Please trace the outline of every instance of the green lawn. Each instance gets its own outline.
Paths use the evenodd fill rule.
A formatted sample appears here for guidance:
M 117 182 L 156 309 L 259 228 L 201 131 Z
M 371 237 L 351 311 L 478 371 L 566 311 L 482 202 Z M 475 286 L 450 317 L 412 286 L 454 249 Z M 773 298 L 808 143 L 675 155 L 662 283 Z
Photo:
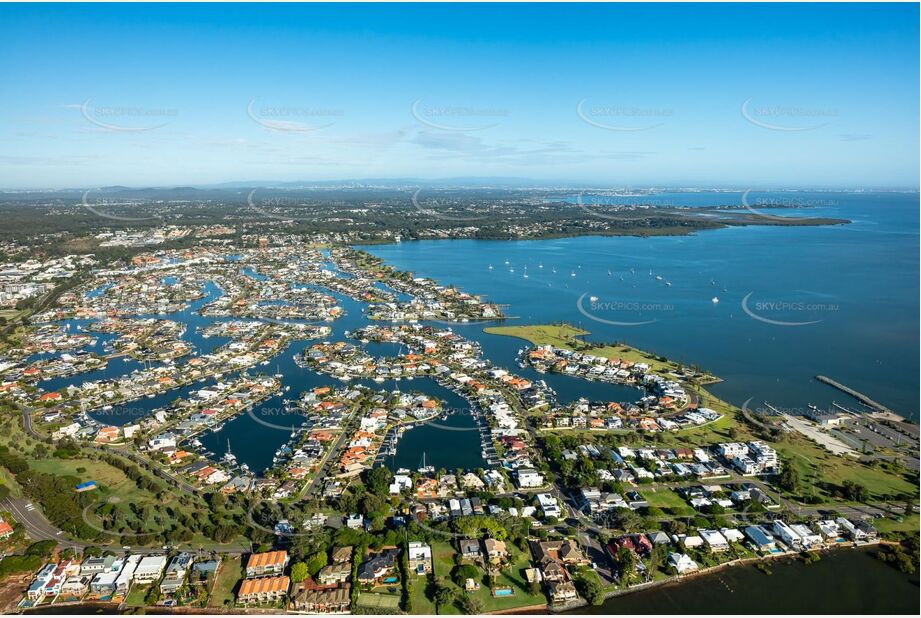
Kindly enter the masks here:
M 395 614 L 399 613 L 399 609 L 400 595 L 382 594 L 371 592 L 360 592 L 357 602 L 358 607 L 391 610 L 384 613 Z
M 226 558 L 221 562 L 214 585 L 211 592 L 208 604 L 211 607 L 221 607 L 225 606 L 232 607 L 235 599 L 234 591 L 238 582 L 242 579 L 243 575 L 241 561 L 241 557 Z
M 115 494 L 125 497 L 120 492 L 129 491 L 136 488 L 135 483 L 126 477 L 123 472 L 104 462 L 91 459 L 64 459 L 52 458 L 34 460 L 30 461 L 31 467 L 40 472 L 61 476 L 74 476 L 83 481 L 95 480 L 99 485 L 104 485 Z M 87 472 L 76 472 L 77 468 L 85 468 Z
M 640 487 L 640 491 L 651 507 L 658 507 L 664 509 L 674 509 L 672 513 L 693 515 L 695 511 L 684 499 L 674 491 L 665 487 L 656 489 Z
M 537 325 L 515 326 L 489 327 L 483 329 L 485 333 L 492 334 L 510 336 L 526 340 L 535 345 L 545 345 L 549 344 L 561 348 L 567 348 L 571 347 L 576 337 L 589 334 L 588 332 L 569 325 Z
M 919 517 L 916 515 L 904 515 L 901 521 L 886 517 L 873 520 L 873 524 L 882 535 L 893 533 L 912 533 L 917 535 L 919 531 Z
M 426 597 L 426 590 L 428 583 L 428 578 L 421 576 L 412 576 L 412 590 L 411 594 L 412 610 L 412 614 L 423 614 L 430 615 L 436 613 L 436 608 L 434 603 Z
M 133 607 L 145 606 L 145 598 L 151 586 L 142 586 L 134 585 L 130 590 L 125 600 L 125 605 Z
M 577 338 L 591 333 L 567 324 L 561 325 L 535 325 L 488 327 L 484 329 L 485 333 L 516 337 L 526 340 L 535 345 L 552 345 L 556 347 L 569 349 L 580 348 L 587 342 Z M 618 358 L 632 362 L 640 362 L 649 364 L 652 370 L 658 372 L 666 372 L 675 368 L 674 364 L 660 360 L 651 354 L 625 344 L 595 346 L 585 350 L 588 354 L 610 358 Z
M 478 598 L 482 602 L 485 612 L 512 609 L 512 608 L 546 604 L 547 600 L 544 594 L 533 595 L 529 592 L 528 585 L 525 579 L 523 571 L 531 566 L 529 554 L 512 549 L 512 563 L 510 567 L 502 571 L 497 583 L 497 587 L 511 587 L 515 592 L 514 596 L 502 597 L 493 597 L 489 588 L 484 585 L 480 590 L 471 594 L 474 598 Z
M 885 470 L 858 462 L 850 458 L 837 456 L 829 453 L 803 436 L 788 435 L 784 441 L 774 445 L 785 460 L 790 462 L 798 469 L 802 486 L 809 487 L 823 481 L 840 486 L 846 480 L 864 485 L 873 497 L 896 493 L 907 493 L 918 496 L 918 487 L 901 476 Z
M 468 594 L 480 601 L 485 612 L 510 609 L 527 606 L 546 604 L 546 599 L 543 594 L 531 595 L 522 570 L 530 567 L 530 555 L 512 548 L 513 565 L 501 572 L 497 583 L 498 587 L 511 587 L 516 593 L 511 597 L 493 597 L 489 589 L 480 578 L 481 589 Z M 446 542 L 435 542 L 433 547 L 434 572 L 437 578 L 442 578 L 454 588 L 460 597 L 464 590 L 450 582 L 450 573 L 454 566 L 454 549 Z M 440 614 L 455 614 L 462 613 L 456 606 L 441 609 Z M 419 613 L 419 606 L 414 605 L 414 613 Z M 486 573 L 481 570 L 481 577 Z

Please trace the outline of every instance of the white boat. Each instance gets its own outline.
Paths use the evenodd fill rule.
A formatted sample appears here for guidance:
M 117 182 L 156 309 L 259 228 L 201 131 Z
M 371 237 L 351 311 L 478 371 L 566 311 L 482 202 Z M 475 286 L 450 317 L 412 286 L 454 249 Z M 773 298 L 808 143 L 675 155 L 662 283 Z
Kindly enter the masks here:
M 719 298 L 715 296 L 710 301 L 714 304 L 719 303 Z
M 598 297 L 596 296 L 590 296 L 590 301 L 592 302 L 596 302 L 598 301 Z
M 576 275 L 575 271 L 572 271 L 571 273 L 571 277 L 576 277 Z

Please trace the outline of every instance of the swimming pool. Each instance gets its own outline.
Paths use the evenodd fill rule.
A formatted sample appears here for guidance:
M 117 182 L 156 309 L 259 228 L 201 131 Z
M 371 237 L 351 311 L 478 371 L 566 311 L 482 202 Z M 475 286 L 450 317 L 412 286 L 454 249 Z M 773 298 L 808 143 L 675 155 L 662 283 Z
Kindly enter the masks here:
M 388 577 L 383 580 L 383 583 L 388 584 L 395 583 L 399 581 L 399 577 Z
M 494 591 L 494 596 L 499 597 L 510 596 L 514 595 L 514 590 L 510 588 L 499 588 Z

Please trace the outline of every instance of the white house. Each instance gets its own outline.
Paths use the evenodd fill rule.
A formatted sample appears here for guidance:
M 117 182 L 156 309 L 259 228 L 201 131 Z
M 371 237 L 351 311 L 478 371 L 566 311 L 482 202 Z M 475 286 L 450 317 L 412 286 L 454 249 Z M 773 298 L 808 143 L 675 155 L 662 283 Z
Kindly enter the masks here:
M 700 536 L 712 552 L 721 552 L 729 550 L 729 544 L 724 536 L 718 530 L 708 530 L 702 529 L 698 531 Z
M 809 527 L 804 524 L 794 524 L 790 526 L 792 530 L 798 534 L 802 540 L 802 544 L 805 549 L 810 549 L 822 546 L 823 542 L 822 536 L 812 531 Z
M 149 440 L 148 445 L 151 450 L 160 450 L 166 448 L 174 448 L 176 445 L 176 436 L 170 433 L 163 433 Z
M 557 501 L 550 493 L 542 493 L 536 495 L 541 509 L 545 517 L 560 517 L 561 513 L 561 510 Z
M 680 575 L 697 570 L 699 565 L 687 555 L 682 553 L 670 553 L 668 556 L 668 564 L 676 569 L 677 573 Z
M 773 526 L 773 532 L 776 538 L 778 538 L 786 545 L 793 549 L 800 549 L 802 546 L 802 538 L 789 526 L 781 520 L 775 520 Z
M 841 531 L 839 526 L 834 520 L 822 520 L 817 523 L 817 527 L 824 538 L 830 541 L 837 540 L 841 535 Z
M 141 556 L 136 554 L 128 557 L 122 570 L 115 583 L 116 594 L 123 595 L 127 593 L 133 580 L 135 571 L 141 560 Z
M 147 556 L 141 559 L 136 568 L 133 575 L 133 580 L 139 584 L 149 584 L 159 579 L 166 565 L 167 559 L 165 555 L 158 555 L 154 556 Z
M 528 488 L 541 487 L 544 483 L 544 477 L 536 471 L 532 469 L 519 469 L 517 472 L 517 477 L 519 488 Z

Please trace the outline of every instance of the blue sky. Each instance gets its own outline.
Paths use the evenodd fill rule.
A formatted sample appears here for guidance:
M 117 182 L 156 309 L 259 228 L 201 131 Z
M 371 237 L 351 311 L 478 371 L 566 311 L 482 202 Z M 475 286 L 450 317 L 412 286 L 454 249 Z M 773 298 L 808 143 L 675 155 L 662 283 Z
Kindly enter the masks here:
M 918 6 L 909 4 L 697 5 L 204 5 L 1 5 L 0 67 L 5 95 L 0 99 L 0 188 L 199 184 L 251 180 L 327 180 L 351 178 L 496 176 L 627 186 L 917 187 L 919 162 Z

